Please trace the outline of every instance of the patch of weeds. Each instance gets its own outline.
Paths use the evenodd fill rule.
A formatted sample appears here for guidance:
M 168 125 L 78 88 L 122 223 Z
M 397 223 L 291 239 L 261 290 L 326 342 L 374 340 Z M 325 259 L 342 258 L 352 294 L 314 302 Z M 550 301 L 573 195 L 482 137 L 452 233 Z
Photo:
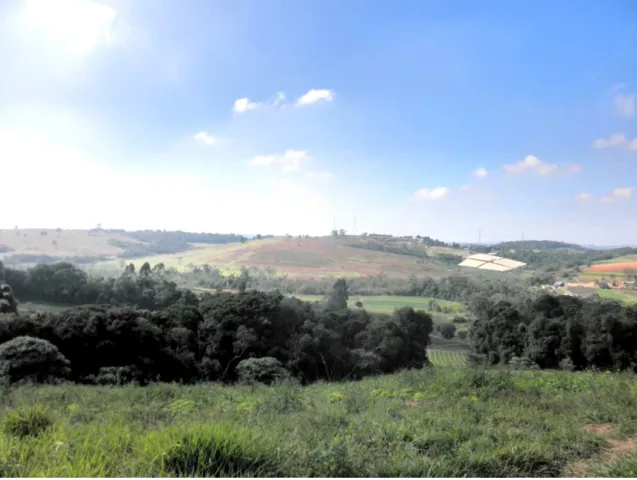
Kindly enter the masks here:
M 513 382 L 512 375 L 509 371 L 502 370 L 488 371 L 481 369 L 474 369 L 469 374 L 469 384 L 472 389 L 477 389 L 483 398 L 489 398 L 508 395 L 514 392 L 515 386 Z
M 186 415 L 194 412 L 196 406 L 194 401 L 186 399 L 177 399 L 170 403 L 167 407 L 169 411 L 175 415 Z
M 177 430 L 173 429 L 157 432 L 147 437 L 145 446 L 148 453 L 154 456 L 154 463 L 157 469 L 157 474 L 178 477 L 253 477 L 282 476 L 276 456 L 265 448 L 261 442 L 248 431 L 236 426 L 224 424 L 217 424 Z
M 280 385 L 282 386 L 272 389 L 273 393 L 258 404 L 257 411 L 271 411 L 280 414 L 286 414 L 299 412 L 305 410 L 305 400 L 302 389 L 298 386 Z
M 316 448 L 312 449 L 304 460 L 304 471 L 298 473 L 299 476 L 306 477 L 350 478 L 360 476 L 360 471 L 356 466 L 349 452 L 347 444 L 340 437 L 336 437 L 330 441 L 323 444 Z
M 48 410 L 40 404 L 33 406 L 27 406 L 8 412 L 3 419 L 3 430 L 7 435 L 22 438 L 31 436 L 36 437 L 41 434 L 53 424 L 53 420 Z
M 341 402 L 345 397 L 342 393 L 338 392 L 331 392 L 327 394 L 328 400 L 330 404 Z

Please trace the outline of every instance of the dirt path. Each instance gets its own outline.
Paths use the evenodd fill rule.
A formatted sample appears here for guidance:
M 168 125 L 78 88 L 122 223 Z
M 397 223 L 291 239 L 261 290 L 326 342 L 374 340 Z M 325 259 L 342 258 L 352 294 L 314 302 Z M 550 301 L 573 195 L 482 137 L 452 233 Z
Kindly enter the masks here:
M 606 424 L 592 424 L 584 427 L 584 430 L 597 434 L 605 438 L 610 447 L 591 458 L 572 462 L 566 465 L 563 472 L 562 477 L 590 477 L 595 468 L 604 463 L 610 462 L 624 454 L 634 451 L 637 447 L 637 442 L 632 438 L 621 440 L 611 437 L 616 435 L 616 430 L 612 425 Z

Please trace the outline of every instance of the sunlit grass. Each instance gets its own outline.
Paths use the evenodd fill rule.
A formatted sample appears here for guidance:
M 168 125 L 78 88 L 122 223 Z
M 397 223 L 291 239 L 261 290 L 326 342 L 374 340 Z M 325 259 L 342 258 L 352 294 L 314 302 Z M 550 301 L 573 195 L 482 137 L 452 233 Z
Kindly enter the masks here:
M 435 476 L 557 476 L 575 462 L 584 462 L 585 471 L 629 475 L 637 473 L 635 457 L 619 460 L 607 456 L 608 445 L 603 436 L 584 429 L 588 424 L 609 424 L 615 428 L 614 438 L 625 439 L 635 434 L 637 426 L 637 382 L 634 376 L 587 373 L 523 372 L 432 367 L 351 383 L 317 384 L 304 388 L 289 382 L 274 387 L 204 384 L 196 386 L 154 385 L 147 387 L 89 387 L 72 385 L 18 388 L 0 393 L 0 412 L 3 418 L 30 418 L 51 420 L 37 435 L 15 435 L 11 428 L 0 435 L 0 473 L 4 476 L 90 477 L 183 476 L 406 476 L 418 477 Z

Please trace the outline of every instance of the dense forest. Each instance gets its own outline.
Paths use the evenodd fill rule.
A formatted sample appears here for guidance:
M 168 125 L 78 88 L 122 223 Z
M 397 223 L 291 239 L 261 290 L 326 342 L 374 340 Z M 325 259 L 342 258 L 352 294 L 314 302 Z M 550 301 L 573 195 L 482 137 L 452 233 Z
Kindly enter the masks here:
M 190 290 L 180 288 L 161 264 L 152 267 L 147 263 L 137 272 L 131 263 L 118 278 L 94 278 L 69 263 L 37 266 L 26 271 L 0 267 L 5 283 L 0 301 L 0 374 L 11 379 L 61 377 L 84 383 L 117 383 L 132 380 L 143 383 L 155 380 L 190 382 L 205 380 L 233 381 L 250 377 L 266 381 L 290 375 L 304 381 L 354 379 L 404 368 L 419 368 L 427 364 L 426 348 L 434 325 L 429 314 L 409 308 L 397 309 L 393 315 L 372 314 L 361 308 L 346 308 L 356 279 L 348 283 L 341 279 L 326 287 L 324 302 L 309 303 L 285 297 L 277 290 L 266 292 L 249 289 L 253 278 L 244 270 L 238 294 L 224 293 L 196 295 Z M 471 356 L 473 363 L 525 365 L 537 368 L 583 369 L 588 368 L 636 369 L 637 358 L 637 307 L 595 298 L 585 300 L 530 291 L 525 284 L 472 279 L 459 276 L 438 280 L 410 278 L 403 293 L 465 302 L 469 307 Z M 47 302 L 76 307 L 54 314 L 20 314 L 19 301 Z
M 55 314 L 36 314 L 21 316 L 15 302 L 5 302 L 0 317 L 0 375 L 11 381 L 65 379 L 81 383 L 113 384 L 134 381 L 143 384 L 153 381 L 176 381 L 181 382 L 255 380 L 265 382 L 291 376 L 305 383 L 320 380 L 358 379 L 368 375 L 392 372 L 404 368 L 422 368 L 427 362 L 426 349 L 434 323 L 428 314 L 408 308 L 397 309 L 393 315 L 373 315 L 362 309 L 347 309 L 347 284 L 341 280 L 336 282 L 326 302 L 312 304 L 270 293 L 252 291 L 236 294 L 205 295 L 200 299 L 191 295 L 180 295 L 167 307 L 156 310 L 143 310 L 134 306 L 100 305 L 74 308 Z

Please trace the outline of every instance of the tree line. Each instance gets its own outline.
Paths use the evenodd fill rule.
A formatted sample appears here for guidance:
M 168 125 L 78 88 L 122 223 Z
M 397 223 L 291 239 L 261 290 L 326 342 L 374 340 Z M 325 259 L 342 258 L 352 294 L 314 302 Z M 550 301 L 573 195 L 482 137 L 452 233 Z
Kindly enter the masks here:
M 200 297 L 180 290 L 158 302 L 157 297 L 160 288 L 151 289 L 149 280 L 162 285 L 147 268 L 134 273 L 129 269 L 121 276 L 132 290 L 117 299 L 121 305 L 101 304 L 71 308 L 58 313 L 20 315 L 19 304 L 11 300 L 12 292 L 4 286 L 0 314 L 0 375 L 12 382 L 28 379 L 38 381 L 60 378 L 88 384 L 110 384 L 134 381 L 143 384 L 153 381 L 186 382 L 209 381 L 233 382 L 243 377 L 264 378 L 292 376 L 305 383 L 321 380 L 359 379 L 368 375 L 388 373 L 404 368 L 420 368 L 427 364 L 426 349 L 433 326 L 432 318 L 427 313 L 409 308 L 398 309 L 391 315 L 375 315 L 364 310 L 347 308 L 348 293 L 346 281 L 338 279 L 323 302 L 308 303 L 273 292 L 246 291 L 239 293 L 206 294 Z M 68 268 L 58 268 L 53 276 L 68 286 L 71 273 Z M 77 299 L 59 288 L 43 292 L 46 297 Z M 53 281 L 38 286 L 53 288 Z M 49 271 L 36 267 L 36 272 Z M 152 309 L 140 308 L 148 304 Z
M 559 368 L 571 370 L 581 370 L 589 368 L 622 370 L 627 369 L 637 371 L 637 306 L 593 297 L 586 299 L 562 295 L 539 294 L 535 296 L 531 295 L 482 297 L 475 297 L 470 304 L 473 320 L 469 334 L 473 351 L 472 360 L 477 363 L 498 364 L 518 363 L 545 368 Z

